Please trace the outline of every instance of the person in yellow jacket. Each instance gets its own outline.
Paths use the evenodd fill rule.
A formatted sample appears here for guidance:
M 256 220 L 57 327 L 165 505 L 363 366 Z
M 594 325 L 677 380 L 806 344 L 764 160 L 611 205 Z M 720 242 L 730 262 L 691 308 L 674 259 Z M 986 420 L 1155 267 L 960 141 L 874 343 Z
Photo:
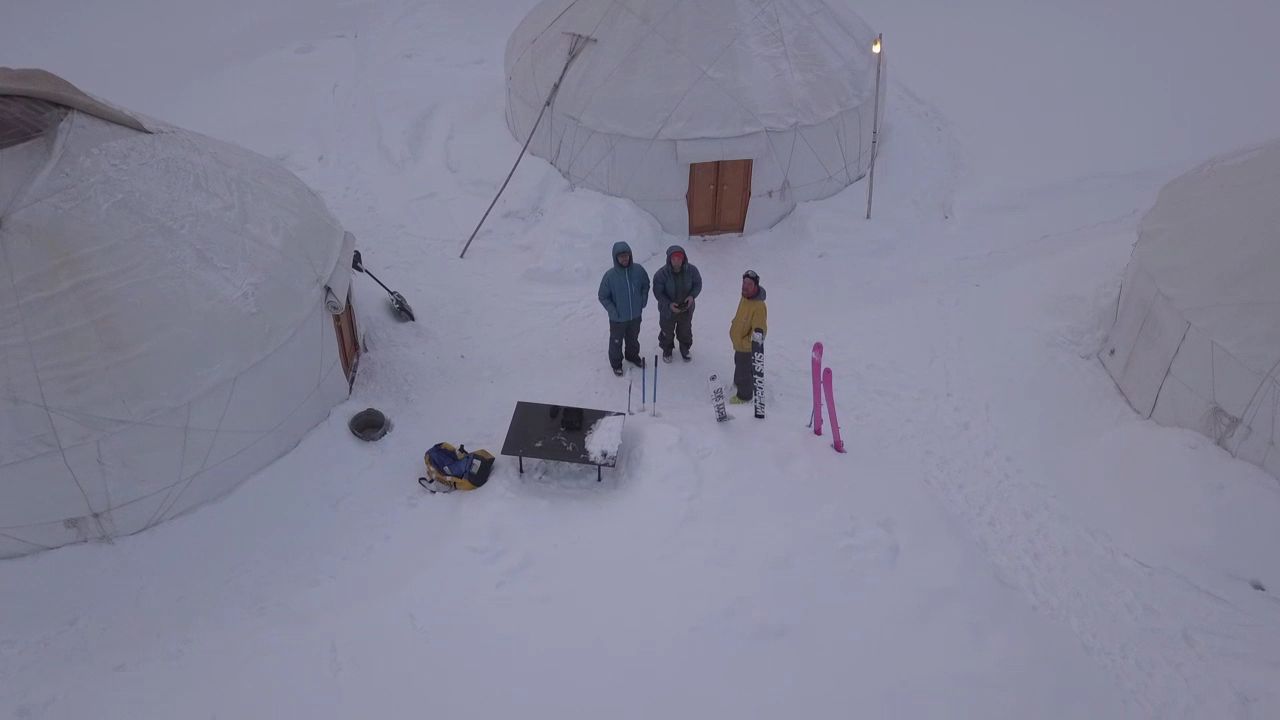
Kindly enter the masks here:
M 729 334 L 733 345 L 735 366 L 734 377 L 737 392 L 730 400 L 730 404 L 741 404 L 751 401 L 754 395 L 754 388 L 752 366 L 752 338 L 753 330 L 758 328 L 767 334 L 767 311 L 765 290 L 759 283 L 758 273 L 748 269 L 742 276 L 741 297 L 737 311 L 730 325 Z

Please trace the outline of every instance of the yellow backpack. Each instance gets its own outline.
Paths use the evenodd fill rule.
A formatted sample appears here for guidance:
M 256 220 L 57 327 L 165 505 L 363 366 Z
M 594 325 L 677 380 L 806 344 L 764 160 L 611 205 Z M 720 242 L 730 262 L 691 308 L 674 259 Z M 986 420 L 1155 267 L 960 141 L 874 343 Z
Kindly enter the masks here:
M 470 452 L 463 446 L 456 448 L 448 443 L 438 443 L 430 448 L 424 456 L 428 477 L 419 478 L 419 484 L 432 493 L 460 490 L 469 491 L 483 486 L 487 480 L 496 457 L 485 450 Z

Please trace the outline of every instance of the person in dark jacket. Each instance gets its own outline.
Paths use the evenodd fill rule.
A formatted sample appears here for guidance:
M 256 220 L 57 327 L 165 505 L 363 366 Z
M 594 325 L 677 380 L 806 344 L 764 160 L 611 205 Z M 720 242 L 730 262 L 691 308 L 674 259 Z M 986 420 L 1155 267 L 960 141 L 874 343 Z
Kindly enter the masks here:
M 608 356 L 615 375 L 623 375 L 622 362 L 624 358 L 641 368 L 645 364 L 640 356 L 639 335 L 643 310 L 647 303 L 650 287 L 650 279 L 643 266 L 633 260 L 629 244 L 619 241 L 612 248 L 613 266 L 603 274 L 597 297 L 609 315 L 610 331 Z
M 756 272 L 748 269 L 743 275 L 740 302 L 735 316 L 731 322 L 729 333 L 733 347 L 735 364 L 734 381 L 737 393 L 729 399 L 731 404 L 742 404 L 752 400 L 754 396 L 752 357 L 752 337 L 754 329 L 759 329 L 764 333 L 768 333 L 767 318 L 766 291 L 759 283 L 760 278 Z
M 684 249 L 678 245 L 672 245 L 666 251 L 667 263 L 655 273 L 653 279 L 653 293 L 659 309 L 659 332 L 658 341 L 663 353 L 663 361 L 670 364 L 675 343 L 678 339 L 682 360 L 691 361 L 690 350 L 693 342 L 692 329 L 692 319 L 695 307 L 695 300 L 702 290 L 702 280 L 698 268 L 688 262 Z

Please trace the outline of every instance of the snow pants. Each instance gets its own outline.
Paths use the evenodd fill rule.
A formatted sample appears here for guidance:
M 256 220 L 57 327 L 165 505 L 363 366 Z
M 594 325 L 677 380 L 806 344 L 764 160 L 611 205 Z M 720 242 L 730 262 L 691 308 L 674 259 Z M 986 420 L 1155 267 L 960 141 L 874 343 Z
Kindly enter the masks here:
M 624 357 L 624 343 L 625 345 L 625 358 L 637 364 L 641 363 L 639 337 L 642 318 L 638 317 L 629 321 L 621 322 L 610 322 L 610 333 L 608 355 L 611 366 L 616 369 L 621 368 Z
M 754 396 L 754 381 L 752 352 L 734 352 L 734 382 L 737 388 L 736 394 L 739 399 L 744 401 L 751 400 Z
M 659 316 L 659 334 L 658 338 L 659 346 L 665 354 L 670 354 L 673 350 L 675 341 L 679 342 L 682 354 L 690 350 L 693 343 L 692 330 L 692 323 L 693 309 L 680 313 L 668 312 Z

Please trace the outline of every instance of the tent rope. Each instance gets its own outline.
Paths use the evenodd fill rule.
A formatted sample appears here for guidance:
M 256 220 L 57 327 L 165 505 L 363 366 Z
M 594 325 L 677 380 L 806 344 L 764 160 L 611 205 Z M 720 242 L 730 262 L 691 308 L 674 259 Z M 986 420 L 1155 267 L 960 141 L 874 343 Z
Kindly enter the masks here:
M 466 243 L 459 257 L 465 259 L 465 254 L 487 218 L 512 178 L 520 162 L 526 153 L 529 146 L 546 111 L 551 106 L 569 68 L 589 43 L 596 42 L 595 38 L 575 33 L 565 33 L 571 36 L 571 40 L 567 59 L 558 78 L 553 85 L 525 142 L 520 153 L 495 197 L 484 214 Z

